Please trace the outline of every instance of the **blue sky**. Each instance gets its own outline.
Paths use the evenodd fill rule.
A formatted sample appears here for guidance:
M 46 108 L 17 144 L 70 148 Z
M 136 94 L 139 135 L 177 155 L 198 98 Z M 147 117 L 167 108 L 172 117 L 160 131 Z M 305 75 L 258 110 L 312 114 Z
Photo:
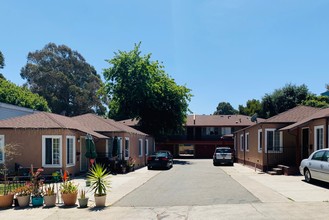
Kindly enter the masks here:
M 162 61 L 166 71 L 179 85 L 185 85 L 192 90 L 193 97 L 189 107 L 196 114 L 212 114 L 220 101 L 230 102 L 235 109 L 250 99 L 261 99 L 264 95 L 284 86 L 288 83 L 297 85 L 306 84 L 311 92 L 318 94 L 325 91 L 325 85 L 329 82 L 327 78 L 329 71 L 329 1 L 325 0 L 310 1 L 288 0 L 267 1 L 261 0 L 204 0 L 200 1 L 182 0 L 161 1 L 147 0 L 114 1 L 110 0 L 51 1 L 37 0 L 26 1 L 10 0 L 0 0 L 0 49 L 5 57 L 5 68 L 1 71 L 7 79 L 21 86 L 25 82 L 20 76 L 20 69 L 27 63 L 27 54 L 43 48 L 47 43 L 52 42 L 58 45 L 64 44 L 77 51 L 102 75 L 102 69 L 110 67 L 105 59 L 111 59 L 118 50 L 132 50 L 135 43 L 142 42 L 141 49 L 142 53 L 152 53 L 152 59 Z

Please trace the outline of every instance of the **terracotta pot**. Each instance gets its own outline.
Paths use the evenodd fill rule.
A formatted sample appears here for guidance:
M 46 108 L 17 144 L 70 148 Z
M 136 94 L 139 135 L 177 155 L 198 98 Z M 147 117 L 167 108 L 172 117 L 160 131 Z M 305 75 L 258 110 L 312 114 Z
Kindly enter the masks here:
M 30 200 L 30 195 L 25 195 L 27 196 L 17 196 L 18 203 L 20 207 L 24 207 L 29 206 Z
M 62 195 L 62 199 L 65 206 L 74 206 L 76 204 L 77 198 L 77 193 L 69 193 L 67 194 L 60 194 Z
M 56 195 L 45 195 L 44 198 L 44 203 L 46 207 L 51 207 L 55 206 L 56 202 Z
M 7 208 L 12 206 L 13 202 L 14 194 L 9 194 L 7 195 L 0 195 L 0 208 Z
M 98 196 L 95 195 L 94 197 L 95 199 L 95 206 L 98 207 L 104 207 L 106 202 L 106 195 Z

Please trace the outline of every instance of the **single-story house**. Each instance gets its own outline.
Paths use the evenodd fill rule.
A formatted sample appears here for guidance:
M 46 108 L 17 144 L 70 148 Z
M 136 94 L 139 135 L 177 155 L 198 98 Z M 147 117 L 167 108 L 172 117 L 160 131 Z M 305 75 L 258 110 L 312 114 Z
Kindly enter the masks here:
M 116 155 L 119 160 L 128 160 L 131 156 L 135 161 L 135 167 L 141 167 L 147 165 L 147 159 L 148 155 L 153 153 L 154 151 L 155 142 L 153 137 L 140 131 L 130 127 L 126 125 L 115 121 L 111 119 L 106 119 L 102 117 L 98 116 L 94 114 L 86 114 L 78 116 L 72 118 L 87 127 L 98 133 L 103 135 L 107 137 L 107 139 L 100 140 L 96 145 L 99 158 L 103 160 L 107 158 L 107 159 L 112 160 L 114 155 L 113 154 L 113 143 L 115 139 L 118 145 Z
M 86 148 L 84 139 L 88 133 L 93 137 L 96 144 L 101 140 L 108 138 L 84 126 L 71 118 L 60 115 L 44 112 L 38 112 L 33 114 L 2 120 L 0 120 L 0 164 L 5 164 L 9 170 L 15 170 L 15 163 L 23 167 L 30 167 L 31 163 L 35 167 L 43 167 L 46 173 L 50 174 L 55 171 L 66 170 L 72 174 L 76 174 L 82 171 L 86 171 L 88 166 L 88 160 L 83 156 Z M 17 154 L 10 157 L 4 152 L 9 151 L 14 147 Z
M 238 162 L 256 167 L 264 171 L 267 171 L 275 167 L 279 164 L 297 168 L 301 160 L 299 145 L 300 141 L 296 131 L 291 132 L 291 129 L 283 129 L 301 121 L 319 112 L 322 109 L 305 106 L 298 106 L 294 108 L 270 118 L 264 121 L 240 130 L 234 133 L 235 142 L 236 156 Z

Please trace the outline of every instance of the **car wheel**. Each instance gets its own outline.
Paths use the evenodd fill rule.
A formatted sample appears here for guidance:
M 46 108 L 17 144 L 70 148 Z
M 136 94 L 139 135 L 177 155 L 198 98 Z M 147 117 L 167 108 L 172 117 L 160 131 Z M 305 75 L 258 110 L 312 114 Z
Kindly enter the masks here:
M 309 170 L 310 169 L 306 169 L 304 173 L 305 181 L 308 183 L 310 183 L 312 180 L 311 174 Z
M 148 166 L 148 170 L 151 170 L 151 166 Z

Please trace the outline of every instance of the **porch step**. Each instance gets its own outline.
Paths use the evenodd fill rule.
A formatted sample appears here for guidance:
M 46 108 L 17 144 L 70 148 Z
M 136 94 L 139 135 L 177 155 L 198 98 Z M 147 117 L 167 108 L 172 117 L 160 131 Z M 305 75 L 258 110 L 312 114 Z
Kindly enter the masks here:
M 283 169 L 278 167 L 276 168 L 272 168 L 272 170 L 267 172 L 268 174 L 273 175 L 282 175 L 283 173 Z

